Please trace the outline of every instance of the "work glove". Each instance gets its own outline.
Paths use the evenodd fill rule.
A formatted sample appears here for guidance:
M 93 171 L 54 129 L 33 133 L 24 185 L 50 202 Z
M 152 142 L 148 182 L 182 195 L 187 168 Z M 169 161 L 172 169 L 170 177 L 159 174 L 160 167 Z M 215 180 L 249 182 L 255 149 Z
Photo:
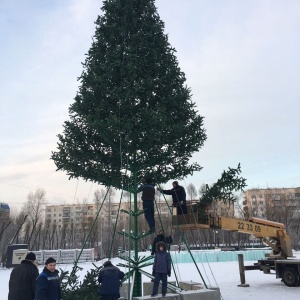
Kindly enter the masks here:
M 171 275 L 171 271 L 167 271 L 169 272 L 167 274 L 169 278 Z
M 155 276 L 155 271 L 153 270 L 152 272 L 152 276 Z M 154 282 L 154 279 L 151 279 L 151 282 Z

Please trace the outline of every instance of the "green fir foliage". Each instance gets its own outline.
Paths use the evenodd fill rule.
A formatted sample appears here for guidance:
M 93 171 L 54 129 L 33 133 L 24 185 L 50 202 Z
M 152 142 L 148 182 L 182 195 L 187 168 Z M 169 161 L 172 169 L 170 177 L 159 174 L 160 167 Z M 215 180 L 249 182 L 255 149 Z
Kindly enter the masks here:
M 239 163 L 236 169 L 228 167 L 228 171 L 223 171 L 221 178 L 215 183 L 211 187 L 207 186 L 205 191 L 200 199 L 199 205 L 202 209 L 207 207 L 207 206 L 211 205 L 213 200 L 222 201 L 226 204 L 229 204 L 235 202 L 235 197 L 234 192 L 242 191 L 246 186 L 246 179 L 240 176 L 241 171 L 241 167 Z
M 198 163 L 188 163 L 191 156 L 203 146 L 206 136 L 203 126 L 203 117 L 199 115 L 191 98 L 191 91 L 186 85 L 185 74 L 180 70 L 175 54 L 175 49 L 169 44 L 167 36 L 164 32 L 164 24 L 160 19 L 153 0 L 112 0 L 103 2 L 103 13 L 96 21 L 96 29 L 92 44 L 83 63 L 83 72 L 79 78 L 80 86 L 74 102 L 69 109 L 70 120 L 65 122 L 63 134 L 58 135 L 59 140 L 57 150 L 51 154 L 58 170 L 65 170 L 70 177 L 81 178 L 117 188 L 127 187 L 129 180 L 129 174 L 122 175 L 122 169 L 136 172 L 138 183 L 154 172 L 157 183 L 164 183 L 173 178 L 182 178 L 202 169 Z
M 222 174 L 220 179 L 210 187 L 207 184 L 200 199 L 199 203 L 193 206 L 193 212 L 198 214 L 198 219 L 199 223 L 208 224 L 208 216 L 207 211 L 213 202 L 214 201 L 222 201 L 226 204 L 230 205 L 230 204 L 235 202 L 236 200 L 234 193 L 236 192 L 243 191 L 246 186 L 246 179 L 240 176 L 241 172 L 241 167 L 239 163 L 236 169 L 229 167 L 227 171 L 224 170 Z
M 79 281 L 79 277 L 76 272 L 83 270 L 75 264 L 74 266 L 75 270 L 72 270 L 71 274 L 67 271 L 60 269 L 61 273 L 62 298 L 62 299 L 67 300 L 96 300 L 100 299 L 99 292 L 99 284 L 97 280 L 100 270 L 103 266 L 99 267 L 93 264 L 95 268 L 88 271 L 86 275 L 84 276 L 83 281 Z

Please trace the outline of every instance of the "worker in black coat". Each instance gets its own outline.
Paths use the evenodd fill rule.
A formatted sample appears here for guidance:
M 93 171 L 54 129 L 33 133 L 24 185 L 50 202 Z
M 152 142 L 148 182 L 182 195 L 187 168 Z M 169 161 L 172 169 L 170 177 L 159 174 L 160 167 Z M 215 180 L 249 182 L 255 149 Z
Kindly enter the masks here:
M 149 226 L 149 231 L 154 233 L 155 231 L 155 225 L 154 210 L 155 190 L 155 184 L 154 184 L 152 179 L 151 178 L 147 178 L 146 180 L 146 184 L 143 185 L 139 187 L 138 192 L 142 191 L 142 196 L 141 198 L 143 203 L 144 215 L 147 222 Z
M 20 265 L 16 266 L 12 271 L 10 276 L 9 285 L 9 289 L 8 300 L 35 300 L 36 280 L 39 274 L 37 266 L 35 265 L 36 255 L 32 252 L 30 252 L 26 255 L 25 260 L 22 260 Z
M 101 297 L 101 300 L 116 300 L 120 297 L 119 288 L 120 290 L 121 281 L 124 277 L 124 273 L 117 267 L 112 264 L 111 261 L 106 261 L 103 266 L 105 266 L 99 271 L 98 281 L 100 284 L 99 293 Z
M 178 181 L 175 181 L 172 183 L 173 187 L 173 188 L 169 190 L 163 190 L 159 189 L 160 192 L 167 195 L 172 195 L 172 200 L 173 204 L 171 204 L 177 208 L 177 215 L 187 214 L 186 197 L 186 193 L 184 188 L 178 184 Z
M 167 237 L 165 237 L 163 230 L 160 230 L 158 235 L 157 235 L 153 241 L 151 255 L 154 255 L 156 252 L 156 246 L 158 242 L 164 242 L 167 246 L 167 250 L 170 250 L 170 244 L 174 243 L 172 238 L 171 235 Z
M 35 300 L 58 300 L 62 299 L 61 294 L 60 281 L 59 274 L 58 276 L 59 271 L 57 270 L 56 269 L 56 261 L 54 258 L 50 257 L 45 261 L 45 266 L 41 274 L 38 276 L 36 286 L 36 291 Z

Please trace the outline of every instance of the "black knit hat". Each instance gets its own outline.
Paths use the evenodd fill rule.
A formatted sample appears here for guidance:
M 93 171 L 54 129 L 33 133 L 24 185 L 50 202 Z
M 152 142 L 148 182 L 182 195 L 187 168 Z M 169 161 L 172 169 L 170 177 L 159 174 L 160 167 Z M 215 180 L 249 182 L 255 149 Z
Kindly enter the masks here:
M 111 261 L 107 261 L 106 262 L 105 261 L 103 265 L 104 267 L 111 266 L 112 265 Z
M 26 260 L 30 260 L 35 261 L 36 260 L 36 256 L 33 252 L 29 252 L 29 254 L 28 252 L 25 258 Z
M 56 263 L 56 260 L 54 258 L 50 257 L 46 260 L 45 265 L 47 265 L 51 263 Z

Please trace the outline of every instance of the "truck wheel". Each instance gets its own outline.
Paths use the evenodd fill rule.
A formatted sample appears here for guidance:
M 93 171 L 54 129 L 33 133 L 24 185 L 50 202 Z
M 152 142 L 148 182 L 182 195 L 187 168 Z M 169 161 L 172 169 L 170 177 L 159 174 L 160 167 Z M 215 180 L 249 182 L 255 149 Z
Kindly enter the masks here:
M 282 272 L 282 279 L 285 284 L 290 287 L 294 287 L 298 286 L 300 282 L 299 277 L 299 275 L 295 269 L 286 267 L 288 268 L 284 268 Z

